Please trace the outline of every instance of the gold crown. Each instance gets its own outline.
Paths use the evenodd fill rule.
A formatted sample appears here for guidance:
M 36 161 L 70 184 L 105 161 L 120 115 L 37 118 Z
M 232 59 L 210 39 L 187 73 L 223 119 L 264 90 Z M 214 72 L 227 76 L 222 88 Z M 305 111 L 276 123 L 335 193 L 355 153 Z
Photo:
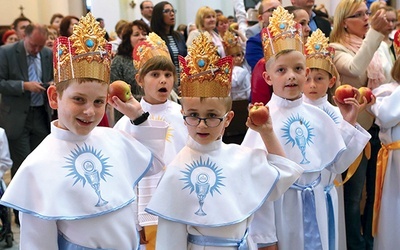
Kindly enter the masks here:
M 180 77 L 181 89 L 182 97 L 226 97 L 230 95 L 231 85 L 231 80 L 233 65 L 233 60 L 230 56 L 222 58 L 218 57 L 217 48 L 211 40 L 205 35 L 201 33 L 193 42 L 193 43 L 188 49 L 188 55 L 185 57 L 179 56 L 179 61 L 181 70 Z
M 328 45 L 329 38 L 325 37 L 324 33 L 318 28 L 308 39 L 306 45 L 306 66 L 310 68 L 315 68 L 322 69 L 326 71 L 332 75 L 336 77 L 337 81 L 339 80 L 339 75 L 335 66 L 333 63 L 334 49 Z
M 393 46 L 394 46 L 396 58 L 399 58 L 400 56 L 400 30 L 397 30 L 394 36 Z
M 232 32 L 228 31 L 226 31 L 224 36 L 223 39 L 223 43 L 225 51 L 227 55 L 233 55 L 242 52 L 242 47 L 238 39 Z
M 53 48 L 54 81 L 56 84 L 63 81 L 78 78 L 91 78 L 100 80 L 109 83 L 110 79 L 111 49 L 111 45 L 109 45 L 104 37 L 105 31 L 95 19 L 93 15 L 89 12 L 85 17 L 81 17 L 80 22 L 73 27 L 73 34 L 69 37 L 59 37 L 55 42 Z
M 265 61 L 267 62 L 271 57 L 284 50 L 295 50 L 303 53 L 303 48 L 304 46 L 302 40 L 301 25 L 297 23 L 293 20 L 294 16 L 291 14 L 281 6 L 277 6 L 279 7 L 275 10 L 274 10 L 270 18 L 268 27 L 263 29 L 261 33 Z
M 146 40 L 139 42 L 135 47 L 133 51 L 132 58 L 133 56 L 133 62 L 136 69 L 141 69 L 146 62 L 151 58 L 155 56 L 164 56 L 168 58 L 172 61 L 167 47 L 164 40 L 161 39 L 156 33 L 152 32 L 147 36 Z

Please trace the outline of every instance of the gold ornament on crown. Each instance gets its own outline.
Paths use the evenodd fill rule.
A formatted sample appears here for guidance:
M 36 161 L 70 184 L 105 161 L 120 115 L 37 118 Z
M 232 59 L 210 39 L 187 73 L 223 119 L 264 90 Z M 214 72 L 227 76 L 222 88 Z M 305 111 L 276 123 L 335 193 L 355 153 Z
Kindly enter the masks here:
M 110 79 L 111 50 L 111 46 L 104 37 L 105 31 L 95 19 L 93 15 L 89 12 L 85 17 L 81 17 L 78 24 L 75 25 L 73 29 L 73 34 L 69 37 L 61 37 L 57 38 L 53 48 L 54 81 L 56 84 L 60 82 L 76 78 L 91 78 L 100 80 L 109 83 Z
M 201 33 L 198 37 L 196 37 L 192 44 L 188 49 L 188 55 L 185 57 L 179 56 L 179 61 L 181 70 L 180 79 L 182 97 L 226 97 L 230 94 L 233 63 L 232 57 L 228 57 L 220 58 L 217 52 L 217 48 L 211 40 L 205 35 Z
M 333 76 L 335 76 L 339 83 L 339 75 L 335 66 L 333 63 L 334 49 L 328 45 L 329 38 L 325 37 L 324 33 L 318 28 L 307 40 L 306 47 L 306 66 L 310 68 L 316 68 L 325 70 Z
M 234 55 L 243 52 L 242 47 L 238 39 L 232 32 L 228 31 L 226 31 L 223 37 L 223 43 L 226 55 Z
M 165 41 L 160 38 L 156 33 L 152 32 L 146 37 L 146 40 L 144 41 L 139 42 L 135 47 L 132 54 L 134 66 L 138 70 L 142 68 L 145 63 L 151 58 L 155 56 L 164 56 L 168 58 L 172 61 L 167 47 Z
M 263 46 L 265 60 L 268 61 L 271 57 L 284 50 L 295 50 L 303 53 L 303 46 L 301 30 L 301 25 L 294 21 L 294 15 L 290 13 L 281 6 L 278 7 L 272 14 L 270 18 L 268 27 L 263 29 L 261 33 L 261 37 Z

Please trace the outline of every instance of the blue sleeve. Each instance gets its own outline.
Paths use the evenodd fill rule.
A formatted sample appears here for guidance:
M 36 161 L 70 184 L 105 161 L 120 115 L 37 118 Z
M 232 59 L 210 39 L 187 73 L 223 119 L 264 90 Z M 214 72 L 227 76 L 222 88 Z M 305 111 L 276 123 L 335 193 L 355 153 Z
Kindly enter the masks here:
M 252 71 L 255 66 L 260 59 L 263 58 L 263 50 L 261 40 L 261 33 L 259 33 L 254 36 L 249 38 L 246 44 L 246 49 L 245 58 L 250 66 Z

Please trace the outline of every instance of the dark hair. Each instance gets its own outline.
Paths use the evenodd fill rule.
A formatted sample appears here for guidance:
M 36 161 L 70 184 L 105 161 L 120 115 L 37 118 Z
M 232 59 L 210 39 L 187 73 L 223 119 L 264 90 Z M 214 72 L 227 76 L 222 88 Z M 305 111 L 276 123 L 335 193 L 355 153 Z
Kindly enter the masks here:
M 16 29 L 18 25 L 18 23 L 24 21 L 29 21 L 27 22 L 31 23 L 31 20 L 25 17 L 19 17 L 14 20 L 12 25 L 13 29 Z
M 48 36 L 48 32 L 47 27 L 46 25 L 34 24 L 29 24 L 24 31 L 26 37 L 28 37 L 32 34 L 34 30 L 38 30 L 39 33 L 47 37 Z
M 287 6 L 283 8 L 289 12 L 289 14 L 294 14 L 295 11 L 303 9 L 304 10 L 302 7 L 294 6 Z
M 71 35 L 71 34 L 68 33 L 68 30 L 72 19 L 79 21 L 79 20 L 80 19 L 75 16 L 67 16 L 63 18 L 60 24 L 60 28 L 59 33 L 60 31 L 60 36 L 65 36 L 67 37 Z
M 141 2 L 140 5 L 140 9 L 143 10 L 143 4 L 146 2 L 151 2 L 151 0 L 145 0 Z
M 163 2 L 160 2 L 154 6 L 151 21 L 151 30 L 161 37 L 166 43 L 167 45 L 169 44 L 167 36 L 172 35 L 176 41 L 177 41 L 181 40 L 183 36 L 179 36 L 181 34 L 174 30 L 174 26 L 170 26 L 169 33 L 166 33 L 165 29 L 166 25 L 164 22 L 163 15 L 164 6 L 168 4 L 172 6 L 172 4 L 166 1 L 161 1 Z
M 56 18 L 61 18 L 61 19 L 65 17 L 63 15 L 59 13 L 54 13 L 56 14 L 53 14 L 50 20 L 50 24 L 52 24 Z
M 132 47 L 131 43 L 130 38 L 133 32 L 132 27 L 136 26 L 140 29 L 138 30 L 144 31 L 148 34 L 150 33 L 150 29 L 149 28 L 144 21 L 140 20 L 136 20 L 134 21 L 129 23 L 124 26 L 122 33 L 121 40 L 121 44 L 118 46 L 117 55 L 129 56 L 128 57 L 132 58 L 133 47 Z
M 96 18 L 96 21 L 99 22 L 104 21 L 104 19 L 102 18 Z

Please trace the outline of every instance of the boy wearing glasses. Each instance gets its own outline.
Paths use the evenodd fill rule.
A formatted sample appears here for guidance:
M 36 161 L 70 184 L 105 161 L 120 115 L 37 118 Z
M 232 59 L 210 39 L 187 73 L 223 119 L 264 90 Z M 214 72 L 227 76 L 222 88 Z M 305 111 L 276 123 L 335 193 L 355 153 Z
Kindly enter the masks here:
M 221 139 L 224 131 L 235 115 L 231 110 L 230 81 L 232 70 L 232 58 L 228 57 L 220 59 L 216 52 L 216 48 L 204 34 L 200 34 L 189 49 L 187 58 L 180 57 L 182 96 L 181 100 L 183 117 L 190 136 L 186 145 L 170 164 L 148 206 L 146 212 L 159 216 L 156 249 L 205 249 L 219 247 L 226 249 L 258 249 L 249 236 L 248 229 L 255 211 L 267 200 L 277 199 L 298 177 L 303 170 L 297 165 L 283 157 L 282 148 L 278 141 L 272 128 L 271 118 L 264 124 L 256 126 L 248 118 L 247 125 L 262 135 L 267 150 L 251 149 L 235 144 L 224 144 Z

